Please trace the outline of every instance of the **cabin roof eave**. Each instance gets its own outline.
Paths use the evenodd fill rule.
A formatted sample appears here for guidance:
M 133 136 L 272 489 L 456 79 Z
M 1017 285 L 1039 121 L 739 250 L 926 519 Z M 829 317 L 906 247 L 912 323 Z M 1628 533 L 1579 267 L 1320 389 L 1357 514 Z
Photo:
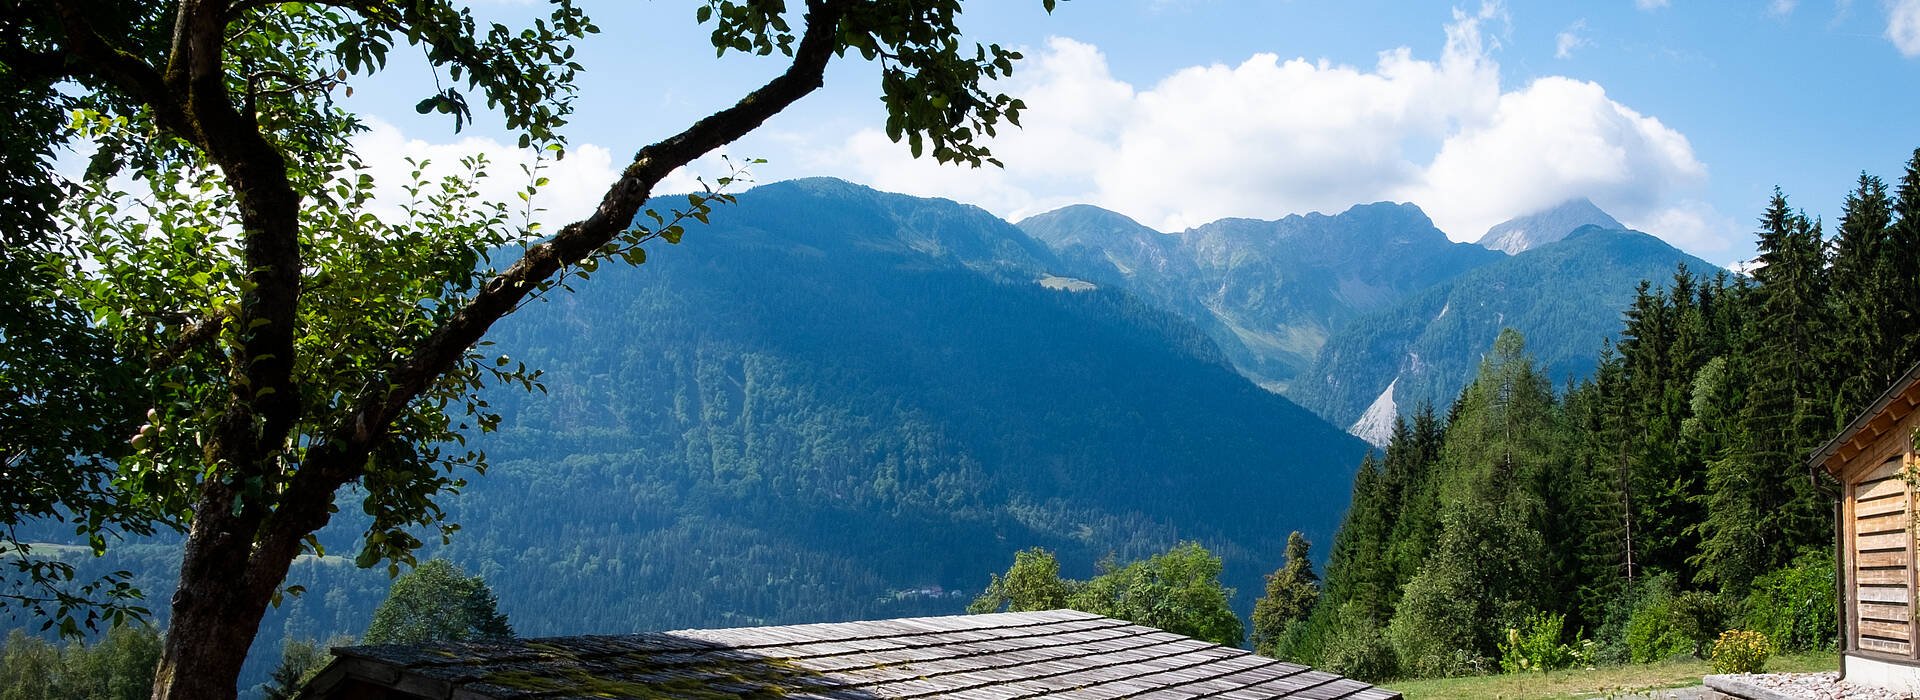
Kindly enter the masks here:
M 1898 399 L 1920 384 L 1920 364 L 1916 364 L 1894 383 L 1865 410 L 1848 423 L 1838 435 L 1809 454 L 1808 468 L 1821 468 L 1833 473 L 1838 465 L 1830 463 L 1832 457 L 1893 404 Z

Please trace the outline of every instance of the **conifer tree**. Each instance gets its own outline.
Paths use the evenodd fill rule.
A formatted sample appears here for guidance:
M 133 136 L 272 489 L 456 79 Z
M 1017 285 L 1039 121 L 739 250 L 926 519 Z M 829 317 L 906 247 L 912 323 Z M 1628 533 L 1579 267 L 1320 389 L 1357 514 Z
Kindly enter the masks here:
M 1526 612 L 1552 603 L 1548 574 L 1555 565 L 1542 533 L 1546 526 L 1549 483 L 1556 473 L 1553 455 L 1561 434 L 1557 407 L 1546 379 L 1535 371 L 1520 334 L 1506 329 L 1482 363 L 1475 381 L 1464 391 L 1446 431 L 1435 481 L 1439 482 L 1440 532 L 1431 554 L 1406 586 L 1388 630 L 1402 662 L 1423 673 L 1448 673 L 1464 669 L 1453 667 L 1453 660 L 1491 655 L 1498 627 L 1518 624 Z
M 1883 180 L 1862 172 L 1855 190 L 1847 195 L 1834 244 L 1832 281 L 1837 357 L 1845 365 L 1840 369 L 1834 416 L 1842 423 L 1862 408 L 1905 370 L 1898 317 L 1899 304 L 1889 304 L 1888 289 L 1897 285 L 1892 233 L 1893 204 Z
M 1708 465 L 1705 515 L 1697 528 L 1703 539 L 1693 561 L 1698 568 L 1696 579 L 1739 593 L 1755 576 L 1788 563 L 1800 547 L 1818 545 L 1831 535 L 1830 513 L 1817 495 L 1800 457 L 1832 430 L 1831 399 L 1824 334 L 1828 329 L 1826 251 L 1819 224 L 1789 209 L 1786 198 L 1777 188 L 1761 223 L 1759 269 L 1755 270 L 1759 312 L 1748 340 L 1752 347 L 1748 397 L 1737 420 L 1737 432 L 1730 455 Z
M 1272 656 L 1277 644 L 1288 627 L 1304 620 L 1322 596 L 1309 556 L 1310 545 L 1301 532 L 1295 531 L 1290 534 L 1282 568 L 1267 576 L 1265 593 L 1256 603 L 1252 617 L 1253 641 L 1257 652 Z
M 1392 615 L 1406 585 L 1417 573 L 1438 541 L 1440 506 L 1438 473 L 1439 454 L 1447 431 L 1430 403 L 1416 408 L 1406 442 L 1397 441 L 1388 447 L 1388 479 L 1404 484 L 1399 510 L 1389 537 L 1393 586 L 1388 592 L 1388 614 Z
M 1571 457 L 1558 483 L 1558 512 L 1563 514 L 1567 529 L 1556 546 L 1560 561 L 1555 574 L 1563 578 L 1560 588 L 1565 607 L 1575 627 L 1590 627 L 1603 615 L 1607 602 L 1615 598 L 1627 580 L 1628 564 L 1632 562 L 1632 522 L 1627 516 L 1631 492 L 1622 481 L 1623 472 L 1611 458 L 1614 452 L 1604 438 L 1607 417 L 1602 387 L 1619 374 L 1617 358 L 1611 357 L 1610 348 L 1603 348 L 1602 363 L 1597 367 L 1595 379 L 1568 391 L 1565 402 L 1568 425 L 1577 438 Z
M 1894 220 L 1888 227 L 1884 275 L 1885 285 L 1881 302 L 1887 310 L 1885 333 L 1895 353 L 1891 362 L 1899 373 L 1920 362 L 1920 149 L 1916 149 L 1907 164 L 1892 201 Z

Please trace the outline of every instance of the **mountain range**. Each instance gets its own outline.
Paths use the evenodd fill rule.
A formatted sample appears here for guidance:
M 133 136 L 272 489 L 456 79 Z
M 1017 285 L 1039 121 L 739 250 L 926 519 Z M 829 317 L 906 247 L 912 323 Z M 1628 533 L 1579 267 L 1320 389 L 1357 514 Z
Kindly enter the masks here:
M 1244 615 L 1296 529 L 1324 549 L 1344 512 L 1365 442 L 1415 402 L 1447 403 L 1502 326 L 1519 327 L 1554 376 L 1585 373 L 1637 281 L 1701 263 L 1642 233 L 1591 226 L 1564 233 L 1528 227 L 1534 245 L 1514 256 L 1449 239 L 1414 205 L 1381 203 L 1272 221 L 1228 219 L 1169 235 L 1092 206 L 1069 207 L 1011 224 L 973 206 L 886 193 L 833 179 L 772 183 L 744 193 L 675 246 L 656 245 L 642 266 L 602 266 L 590 279 L 502 321 L 488 348 L 544 370 L 548 394 L 499 389 L 487 398 L 504 416 L 499 432 L 473 437 L 494 466 L 443 504 L 462 532 L 421 555 L 446 557 L 487 579 L 520 634 L 537 636 L 955 613 L 1024 547 L 1056 550 L 1066 576 L 1087 578 L 1104 556 L 1133 559 L 1194 539 L 1221 556 Z M 286 582 L 317 593 L 288 599 L 268 615 L 248 666 L 249 683 L 265 679 L 281 639 L 359 633 L 389 581 L 336 555 L 301 559 Z M 83 568 L 127 568 L 154 601 L 169 597 L 178 545 L 163 540 L 130 542 Z M 352 552 L 367 521 L 350 491 L 321 539 L 330 552 Z
M 501 388 L 485 397 L 504 416 L 499 432 L 471 437 L 493 466 L 442 504 L 461 532 L 420 556 L 445 556 L 488 582 L 518 633 L 529 636 L 828 621 L 958 613 L 1022 548 L 1044 547 L 1057 552 L 1067 577 L 1090 578 L 1102 558 L 1140 559 L 1191 539 L 1221 556 L 1241 614 L 1247 614 L 1266 574 L 1280 567 L 1289 531 L 1330 543 L 1366 445 L 1293 402 L 1248 382 L 1197 324 L 1120 289 L 1062 274 L 1071 267 L 1043 243 L 980 208 L 886 193 L 835 180 L 801 180 L 760 186 L 712 213 L 712 225 L 688 229 L 683 244 L 653 246 L 643 266 L 603 266 L 571 293 L 553 295 L 497 324 L 488 349 L 542 369 L 547 393 Z M 356 569 L 349 560 L 368 521 L 352 493 L 344 493 L 334 523 L 319 534 L 331 556 L 302 558 L 286 581 L 315 593 L 287 599 L 268 615 L 251 657 L 248 683 L 264 681 L 282 639 L 360 633 L 390 583 L 384 571 Z M 134 542 L 87 566 L 132 569 L 151 600 L 167 600 L 177 568 L 177 544 Z
M 1378 203 L 1354 207 L 1336 217 L 1317 213 L 1275 220 L 1225 219 L 1175 234 L 1160 233 L 1113 212 L 1089 206 L 1069 207 L 1019 221 L 1018 228 L 1054 249 L 1071 275 L 1123 288 L 1146 300 L 1179 313 L 1203 327 L 1241 371 L 1257 383 L 1284 395 L 1297 375 L 1311 367 L 1328 337 L 1351 322 L 1502 255 L 1471 244 L 1451 242 L 1416 206 L 1406 204 Z
M 1276 221 L 1226 219 L 1177 233 L 1160 233 L 1115 213 L 1082 204 L 1023 219 L 1019 227 L 1057 252 L 1066 274 L 1125 289 L 1154 305 L 1186 315 L 1207 332 L 1244 376 L 1376 444 L 1383 444 L 1397 414 L 1424 402 L 1443 407 L 1455 397 L 1502 328 L 1513 327 L 1528 338 L 1530 351 L 1555 378 L 1586 377 L 1603 340 L 1616 332 L 1637 282 L 1665 280 L 1683 263 L 1703 275 L 1716 268 L 1645 233 L 1630 231 L 1583 197 L 1496 225 L 1476 244 L 1451 242 L 1414 204 L 1363 204 L 1336 215 L 1295 215 Z

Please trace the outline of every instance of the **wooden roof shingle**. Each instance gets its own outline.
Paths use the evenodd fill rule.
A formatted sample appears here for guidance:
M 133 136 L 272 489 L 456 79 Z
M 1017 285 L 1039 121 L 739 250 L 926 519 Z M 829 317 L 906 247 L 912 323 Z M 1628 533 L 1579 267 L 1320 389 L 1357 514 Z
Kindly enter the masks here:
M 712 699 L 716 698 L 854 700 L 929 698 L 960 700 L 1014 700 L 1044 696 L 1082 700 L 1129 698 L 1315 699 L 1392 700 L 1401 694 L 1332 674 L 1143 626 L 1071 610 L 745 628 L 529 639 L 490 643 L 443 643 L 415 646 L 381 645 L 334 648 L 335 660 L 298 696 L 304 699 L 367 698 L 454 700 L 503 700 L 579 698 Z

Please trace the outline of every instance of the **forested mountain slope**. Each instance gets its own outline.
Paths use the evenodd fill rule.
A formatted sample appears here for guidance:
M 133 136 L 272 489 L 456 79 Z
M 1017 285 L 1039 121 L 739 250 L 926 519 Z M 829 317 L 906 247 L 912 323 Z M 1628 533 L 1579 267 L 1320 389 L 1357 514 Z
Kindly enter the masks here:
M 461 529 L 448 547 L 429 547 L 486 579 L 522 636 L 822 621 L 959 612 L 1018 549 L 1040 545 L 1058 551 L 1069 575 L 1088 576 L 1109 552 L 1127 560 L 1162 551 L 1177 540 L 1197 540 L 1222 556 L 1244 613 L 1296 528 L 1323 540 L 1337 527 L 1364 444 L 1298 406 L 1245 380 L 1193 324 L 1111 288 L 1067 292 L 1038 283 L 1061 264 L 1045 246 L 977 207 L 883 193 L 836 180 L 806 180 L 759 186 L 688 232 L 682 245 L 657 244 L 639 267 L 611 265 L 499 324 L 484 351 L 543 369 L 547 394 L 500 388 L 487 397 L 504 416 L 500 431 L 471 441 L 489 453 L 493 467 L 444 504 Z M 351 493 L 322 537 L 333 557 L 296 563 L 288 582 L 310 590 L 268 615 L 249 676 L 261 680 L 282 638 L 359 633 L 386 590 L 387 576 L 350 565 L 365 518 Z M 129 544 L 111 565 L 134 568 L 153 600 L 169 596 L 177 555 L 165 544 Z
M 1457 396 L 1504 327 L 1523 333 L 1541 372 L 1557 386 L 1572 378 L 1584 378 L 1592 372 L 1594 349 L 1618 330 L 1622 311 L 1631 305 L 1639 281 L 1665 282 L 1682 263 L 1699 275 L 1712 276 L 1718 268 L 1644 233 L 1586 226 L 1561 239 L 1470 271 L 1418 294 L 1396 306 L 1350 324 L 1330 339 L 1312 370 L 1288 394 L 1339 425 L 1361 423 L 1363 436 L 1383 442 L 1396 410 L 1402 412 L 1425 401 L 1444 408 Z
M 1071 567 L 1088 567 L 1101 555 L 1143 556 L 1180 538 L 1198 538 L 1227 559 L 1230 578 L 1248 592 L 1275 563 L 1291 528 L 1326 535 L 1337 525 L 1361 444 L 1299 407 L 1249 384 L 1192 325 L 1112 290 L 1065 292 L 1036 285 L 1049 254 L 1016 229 L 971 206 L 880 193 L 836 180 L 808 180 L 761 186 L 638 269 L 604 269 L 590 282 L 499 329 L 497 350 L 547 370 L 550 396 L 501 394 L 508 427 L 485 442 L 497 467 L 455 505 L 464 530 L 455 551 L 490 579 L 526 633 L 829 620 L 900 612 L 887 602 L 896 591 L 936 586 L 972 591 L 1018 547 L 1058 547 Z M 605 615 L 587 619 L 566 614 L 584 605 Z
M 1415 205 L 1384 203 L 1358 205 L 1338 215 L 1294 215 L 1276 221 L 1225 219 L 1173 234 L 1160 233 L 1113 212 L 1081 204 L 1019 221 L 1021 229 L 1048 244 L 1076 275 L 1125 288 L 1144 299 L 1187 316 L 1203 327 L 1242 372 L 1267 388 L 1284 393 L 1299 374 L 1311 366 L 1328 337 L 1351 320 L 1393 305 L 1408 295 L 1504 256 L 1472 244 L 1452 243 Z

